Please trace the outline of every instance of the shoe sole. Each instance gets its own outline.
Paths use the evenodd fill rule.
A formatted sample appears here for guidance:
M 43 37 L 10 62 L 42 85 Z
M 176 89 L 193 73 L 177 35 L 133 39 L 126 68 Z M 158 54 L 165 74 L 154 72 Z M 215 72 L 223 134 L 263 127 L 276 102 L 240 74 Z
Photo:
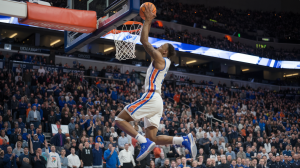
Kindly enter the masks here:
M 141 156 L 136 159 L 137 161 L 141 161 L 142 160 L 146 157 L 147 157 L 148 154 L 154 149 L 156 145 L 155 142 L 152 142 L 151 144 L 146 151 L 147 152 L 144 152 Z
M 195 142 L 193 138 L 193 136 L 190 132 L 188 135 L 188 136 L 191 146 L 190 146 L 192 154 L 191 152 L 192 156 L 192 158 L 195 159 L 196 157 L 197 152 L 197 148 Z

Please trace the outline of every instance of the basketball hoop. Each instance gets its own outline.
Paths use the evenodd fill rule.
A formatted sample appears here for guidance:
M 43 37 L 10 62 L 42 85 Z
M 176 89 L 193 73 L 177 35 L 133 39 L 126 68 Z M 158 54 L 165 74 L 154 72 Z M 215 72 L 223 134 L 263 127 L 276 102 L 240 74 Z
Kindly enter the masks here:
M 131 59 L 136 58 L 135 53 L 135 47 L 136 43 L 140 40 L 140 36 L 143 25 L 141 22 L 131 21 L 129 21 L 125 23 L 118 29 L 120 30 L 116 29 L 111 30 L 108 34 L 110 33 L 113 34 L 116 48 L 116 59 L 121 60 Z

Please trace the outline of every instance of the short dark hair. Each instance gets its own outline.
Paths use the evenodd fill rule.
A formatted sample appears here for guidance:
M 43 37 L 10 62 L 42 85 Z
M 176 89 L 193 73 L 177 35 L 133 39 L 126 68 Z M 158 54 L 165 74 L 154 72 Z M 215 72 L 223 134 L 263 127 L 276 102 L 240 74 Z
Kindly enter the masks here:
M 173 45 L 169 43 L 167 43 L 168 45 L 168 52 L 167 57 L 169 58 L 176 55 L 175 49 Z

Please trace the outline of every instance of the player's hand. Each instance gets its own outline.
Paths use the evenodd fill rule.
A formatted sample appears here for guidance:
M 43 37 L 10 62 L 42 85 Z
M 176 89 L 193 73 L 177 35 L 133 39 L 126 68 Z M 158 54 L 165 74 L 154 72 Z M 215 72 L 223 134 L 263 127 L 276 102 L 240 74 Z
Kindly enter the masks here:
M 155 6 L 152 4 L 148 3 L 148 5 L 145 5 L 145 10 L 144 14 L 145 16 L 145 20 L 151 21 L 152 20 L 156 17 L 156 13 L 153 13 L 152 10 L 153 10 Z

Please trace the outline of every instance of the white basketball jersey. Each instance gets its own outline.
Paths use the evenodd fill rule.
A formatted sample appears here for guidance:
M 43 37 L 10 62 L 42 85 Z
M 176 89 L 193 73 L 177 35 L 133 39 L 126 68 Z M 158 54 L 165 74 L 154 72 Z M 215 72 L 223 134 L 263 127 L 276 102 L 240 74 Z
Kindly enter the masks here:
M 161 93 L 161 87 L 164 79 L 169 69 L 171 62 L 169 59 L 164 57 L 165 63 L 165 68 L 162 70 L 155 69 L 152 62 L 147 70 L 147 73 L 145 81 L 145 92 L 151 91 L 155 91 L 156 92 Z

